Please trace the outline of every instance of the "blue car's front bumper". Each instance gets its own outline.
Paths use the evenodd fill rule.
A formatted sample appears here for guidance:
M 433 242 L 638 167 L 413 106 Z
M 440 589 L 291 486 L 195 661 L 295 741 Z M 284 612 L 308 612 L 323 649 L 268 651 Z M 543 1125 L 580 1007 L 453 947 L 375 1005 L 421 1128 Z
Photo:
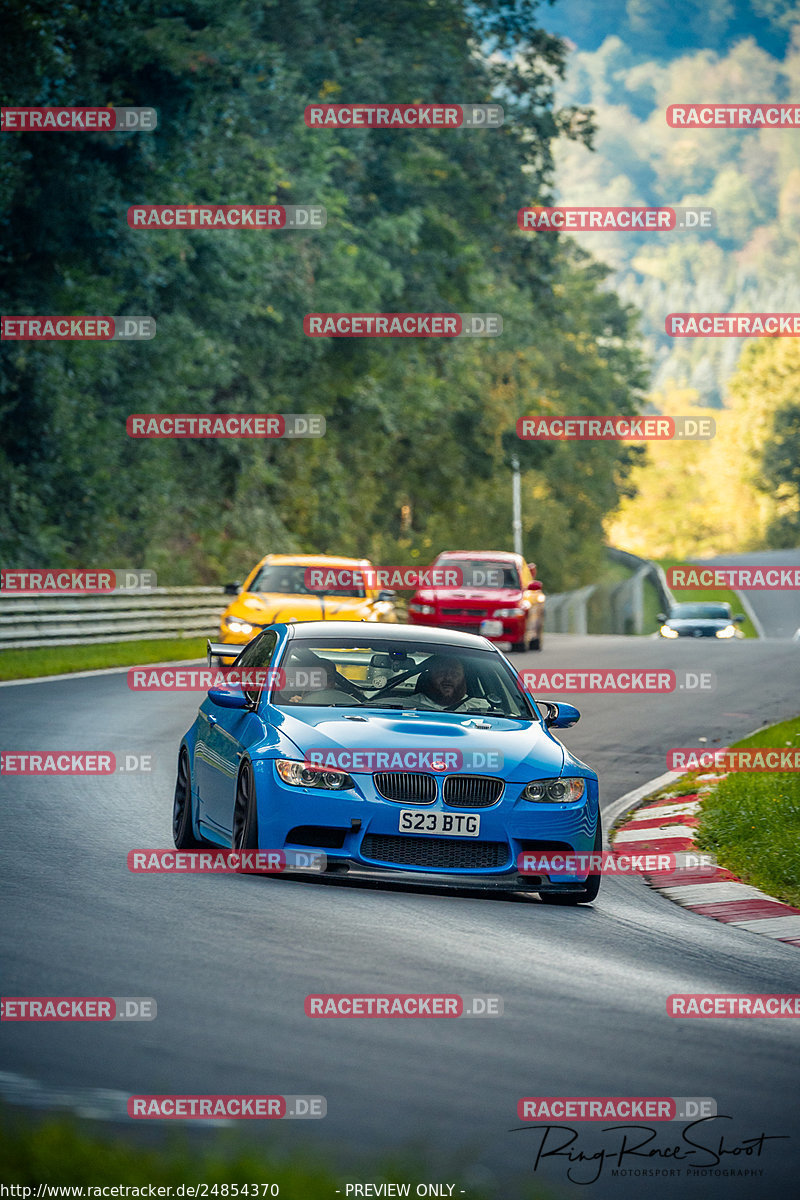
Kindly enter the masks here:
M 352 772 L 356 788 L 345 792 L 286 785 L 279 776 L 272 759 L 254 760 L 258 806 L 259 845 L 264 848 L 324 850 L 330 868 L 412 882 L 414 878 L 447 886 L 496 887 L 502 889 L 540 890 L 539 886 L 559 888 L 582 883 L 586 876 L 560 875 L 543 878 L 518 873 L 517 856 L 527 850 L 565 850 L 583 852 L 595 850 L 599 811 L 597 779 L 586 775 L 586 793 L 581 800 L 568 803 L 534 803 L 520 799 L 524 781 L 506 781 L 500 799 L 489 807 L 463 807 L 444 804 L 442 786 L 446 775 L 437 776 L 437 797 L 433 803 L 421 804 L 386 799 L 376 789 L 372 774 Z M 479 836 L 471 837 L 399 832 L 400 815 L 401 810 L 475 815 L 480 818 Z

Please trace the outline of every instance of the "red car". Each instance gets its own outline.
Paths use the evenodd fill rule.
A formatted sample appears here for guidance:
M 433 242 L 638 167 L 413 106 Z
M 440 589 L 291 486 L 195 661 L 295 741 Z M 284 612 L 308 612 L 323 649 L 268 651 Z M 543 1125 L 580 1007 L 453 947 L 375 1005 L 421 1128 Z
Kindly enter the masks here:
M 480 634 L 492 641 L 510 643 L 512 651 L 540 650 L 542 646 L 545 598 L 541 582 L 535 579 L 536 565 L 525 561 L 520 555 L 506 552 L 447 551 L 439 555 L 434 566 L 454 568 L 457 572 L 458 586 L 418 589 L 409 600 L 408 609 L 410 623 Z

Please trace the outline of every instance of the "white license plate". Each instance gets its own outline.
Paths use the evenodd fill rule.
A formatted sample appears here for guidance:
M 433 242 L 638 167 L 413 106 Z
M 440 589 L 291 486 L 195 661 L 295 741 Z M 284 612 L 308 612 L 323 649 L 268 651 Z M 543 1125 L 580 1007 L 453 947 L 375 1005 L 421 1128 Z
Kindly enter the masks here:
M 402 833 L 478 837 L 480 830 L 480 816 L 476 814 L 466 814 L 425 811 L 415 810 L 401 810 L 399 817 L 399 831 Z
M 503 633 L 503 621 L 486 619 L 480 622 L 479 629 L 479 634 L 488 637 L 501 637 Z

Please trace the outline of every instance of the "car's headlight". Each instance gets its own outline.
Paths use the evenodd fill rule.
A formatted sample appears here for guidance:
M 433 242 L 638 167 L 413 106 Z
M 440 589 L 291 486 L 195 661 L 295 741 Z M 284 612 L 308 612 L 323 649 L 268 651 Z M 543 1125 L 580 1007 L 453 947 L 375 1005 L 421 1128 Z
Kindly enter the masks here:
M 306 787 L 314 787 L 332 790 L 342 790 L 354 788 L 354 782 L 349 774 L 343 771 L 326 769 L 315 766 L 311 766 L 299 761 L 279 759 L 275 761 L 276 768 L 282 780 L 291 786 Z
M 735 637 L 737 631 L 734 625 L 729 625 L 714 632 L 717 638 L 728 638 Z
M 411 612 L 415 612 L 422 615 L 430 615 L 435 613 L 435 606 L 417 603 L 410 603 L 407 609 Z
M 238 618 L 232 617 L 222 619 L 222 627 L 226 632 L 240 634 L 249 634 L 255 629 L 253 625 Z
M 669 638 L 675 638 L 679 637 L 679 632 L 666 625 L 662 625 L 660 629 L 660 633 L 662 637 Z
M 524 788 L 522 795 L 523 799 L 534 802 L 542 802 L 563 803 L 579 800 L 584 796 L 586 788 L 585 779 L 581 777 L 565 777 L 565 778 L 537 780 L 530 783 Z
M 523 616 L 526 610 L 520 607 L 513 607 L 511 608 L 504 608 L 495 610 L 494 615 L 495 618 L 509 618 Z

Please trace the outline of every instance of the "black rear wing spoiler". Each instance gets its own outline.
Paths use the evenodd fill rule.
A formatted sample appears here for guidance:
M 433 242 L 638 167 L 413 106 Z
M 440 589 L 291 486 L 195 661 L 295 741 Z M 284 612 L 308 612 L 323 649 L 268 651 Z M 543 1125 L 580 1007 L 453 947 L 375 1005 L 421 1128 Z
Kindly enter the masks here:
M 214 643 L 209 639 L 207 642 L 207 662 L 209 667 L 213 667 L 213 659 L 232 658 L 236 658 L 244 646 L 236 644 Z

